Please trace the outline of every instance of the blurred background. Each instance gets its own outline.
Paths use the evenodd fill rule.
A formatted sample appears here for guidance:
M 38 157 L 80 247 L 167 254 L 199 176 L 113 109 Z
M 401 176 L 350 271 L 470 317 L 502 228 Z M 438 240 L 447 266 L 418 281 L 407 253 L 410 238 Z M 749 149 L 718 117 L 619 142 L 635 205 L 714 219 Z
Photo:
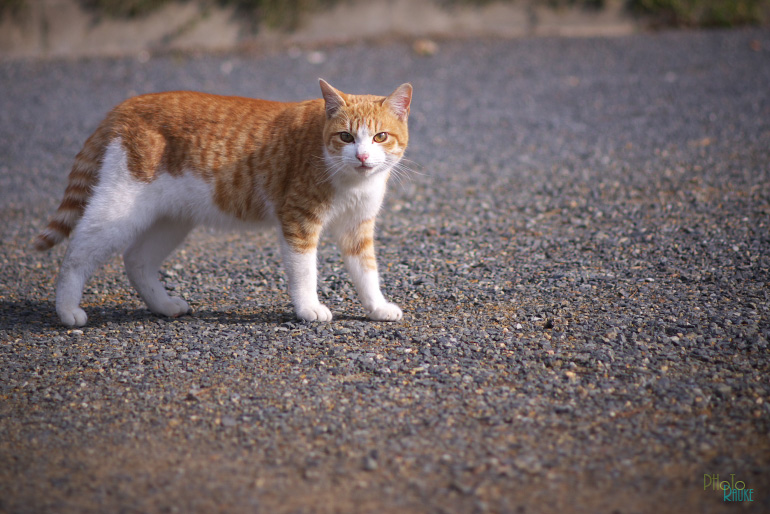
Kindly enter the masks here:
M 728 27 L 770 24 L 770 0 L 388 0 L 376 2 L 361 0 L 0 0 L 0 57 L 65 57 L 136 54 L 140 56 L 169 51 L 208 51 L 238 49 L 302 48 L 364 40 L 374 41 L 401 38 L 415 38 L 415 50 L 421 54 L 437 51 L 436 41 L 442 38 L 479 36 L 512 37 L 548 35 L 577 36 L 623 35 L 641 30 L 656 30 L 671 27 Z

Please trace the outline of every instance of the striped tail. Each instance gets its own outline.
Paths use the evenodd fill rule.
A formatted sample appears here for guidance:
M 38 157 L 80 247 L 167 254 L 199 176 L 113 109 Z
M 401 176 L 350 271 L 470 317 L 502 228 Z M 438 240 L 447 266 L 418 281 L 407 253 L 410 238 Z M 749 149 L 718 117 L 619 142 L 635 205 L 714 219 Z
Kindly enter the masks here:
M 98 180 L 99 172 L 110 137 L 110 132 L 107 119 L 86 141 L 83 148 L 77 155 L 68 179 L 68 183 L 61 202 L 57 210 L 46 227 L 37 237 L 34 243 L 34 248 L 39 251 L 48 250 L 68 237 L 82 216 L 88 201 Z

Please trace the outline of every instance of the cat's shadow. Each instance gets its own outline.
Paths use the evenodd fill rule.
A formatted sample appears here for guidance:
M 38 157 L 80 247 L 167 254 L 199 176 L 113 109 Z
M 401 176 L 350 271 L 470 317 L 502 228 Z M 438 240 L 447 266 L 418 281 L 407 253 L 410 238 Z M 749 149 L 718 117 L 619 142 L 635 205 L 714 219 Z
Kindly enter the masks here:
M 195 310 L 190 314 L 176 318 L 172 318 L 156 315 L 143 308 L 132 309 L 111 305 L 83 307 L 89 317 L 86 327 L 95 327 L 118 326 L 132 322 L 175 323 L 193 324 L 203 326 L 207 324 L 232 325 L 259 325 L 274 326 L 290 323 L 312 326 L 315 322 L 304 322 L 298 319 L 290 309 L 282 310 L 263 310 L 257 309 L 252 312 L 219 311 L 206 309 Z M 36 300 L 9 301 L 0 299 L 0 330 L 41 329 L 59 331 L 73 330 L 62 325 L 56 313 L 52 302 Z M 340 321 L 367 321 L 367 317 L 335 312 L 335 316 L 331 324 Z
M 52 302 L 36 300 L 26 300 L 16 301 L 0 300 L 0 330 L 26 329 L 39 328 L 49 329 L 56 328 L 63 328 L 54 310 Z
M 242 324 L 253 324 L 280 325 L 288 323 L 307 326 L 312 326 L 316 324 L 330 324 L 325 322 L 306 322 L 298 319 L 289 306 L 287 309 L 279 311 L 261 310 L 245 313 L 210 310 L 195 310 L 190 314 L 175 319 L 183 323 L 183 321 L 237 325 Z M 335 312 L 332 324 L 339 321 L 368 321 L 367 317 Z M 169 320 L 169 318 L 153 315 L 147 311 L 143 311 L 148 315 L 157 319 Z

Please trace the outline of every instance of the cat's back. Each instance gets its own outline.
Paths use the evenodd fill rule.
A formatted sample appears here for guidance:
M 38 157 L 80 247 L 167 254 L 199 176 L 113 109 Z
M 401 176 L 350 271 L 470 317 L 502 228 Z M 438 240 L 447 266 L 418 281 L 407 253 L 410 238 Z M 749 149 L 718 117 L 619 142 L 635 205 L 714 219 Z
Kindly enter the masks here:
M 117 123 L 125 122 L 134 124 L 139 123 L 167 127 L 177 126 L 204 125 L 240 124 L 246 122 L 269 122 L 283 113 L 289 112 L 308 104 L 321 103 L 312 100 L 307 102 L 283 102 L 235 96 L 227 96 L 191 91 L 171 91 L 135 96 L 124 101 L 115 107 L 109 116 Z
M 234 96 L 225 96 L 189 91 L 173 91 L 136 96 L 128 99 L 112 109 L 104 124 L 112 135 L 108 139 L 119 142 L 126 154 L 128 168 L 134 177 L 143 182 L 153 181 L 163 170 L 177 176 L 190 169 L 203 176 L 210 176 L 244 162 L 250 162 L 257 167 L 268 154 L 278 153 L 289 155 L 298 153 L 299 140 L 320 139 L 324 116 L 324 107 L 321 99 L 298 102 L 282 102 Z M 296 132 L 302 132 L 304 137 L 296 137 Z

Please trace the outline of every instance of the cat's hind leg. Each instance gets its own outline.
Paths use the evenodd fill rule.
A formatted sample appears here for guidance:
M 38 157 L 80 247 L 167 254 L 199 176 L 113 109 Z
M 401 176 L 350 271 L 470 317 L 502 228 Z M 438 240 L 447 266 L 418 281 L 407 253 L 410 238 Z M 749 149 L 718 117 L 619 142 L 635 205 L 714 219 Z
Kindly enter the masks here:
M 56 310 L 62 323 L 67 326 L 84 326 L 87 321 L 87 316 L 84 310 L 79 306 L 86 281 L 100 265 L 104 263 L 111 254 L 115 253 L 116 249 L 107 245 L 95 244 L 95 240 L 77 229 L 67 249 L 57 280 L 56 293 Z
M 79 306 L 86 281 L 109 257 L 121 251 L 129 242 L 133 233 L 139 230 L 129 217 L 116 217 L 111 219 L 101 205 L 92 205 L 87 210 L 74 232 L 61 266 L 56 286 L 56 310 L 63 324 L 69 326 L 84 326 L 87 321 L 87 315 Z
M 130 281 L 150 310 L 154 313 L 170 317 L 176 317 L 189 313 L 190 309 L 186 301 L 179 297 L 170 296 L 159 279 L 158 274 L 159 267 L 166 258 L 184 239 L 193 227 L 193 224 L 163 218 L 158 220 L 138 236 L 125 252 L 123 256 L 127 274 Z
M 99 174 L 99 180 L 92 193 L 81 219 L 74 230 L 57 279 L 56 296 L 56 310 L 63 324 L 70 326 L 83 326 L 87 321 L 86 313 L 79 307 L 85 283 L 95 270 L 111 256 L 122 251 L 157 218 L 157 202 L 143 200 L 147 185 L 133 178 L 127 171 L 127 157 L 118 139 L 107 147 Z

